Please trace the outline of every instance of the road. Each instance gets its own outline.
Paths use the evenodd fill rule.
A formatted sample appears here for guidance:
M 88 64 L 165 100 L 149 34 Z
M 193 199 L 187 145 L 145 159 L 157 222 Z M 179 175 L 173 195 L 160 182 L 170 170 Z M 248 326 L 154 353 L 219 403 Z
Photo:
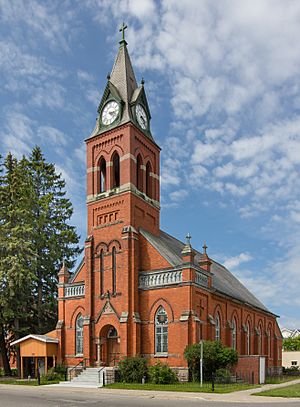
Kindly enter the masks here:
M 300 399 L 280 399 L 249 396 L 248 394 L 237 396 L 237 393 L 230 395 L 189 394 L 185 393 L 155 392 L 149 392 L 113 391 L 106 389 L 77 389 L 72 388 L 68 389 L 48 386 L 38 387 L 0 385 L 0 407 L 102 407 L 106 406 L 113 407 L 120 407 L 124 406 L 133 407 L 178 407 L 184 405 L 184 407 L 200 406 L 219 407 L 223 406 L 230 407 L 250 407 L 254 404 L 262 407 L 267 405 L 279 407 L 287 406 L 287 404 L 294 406 L 300 406 Z

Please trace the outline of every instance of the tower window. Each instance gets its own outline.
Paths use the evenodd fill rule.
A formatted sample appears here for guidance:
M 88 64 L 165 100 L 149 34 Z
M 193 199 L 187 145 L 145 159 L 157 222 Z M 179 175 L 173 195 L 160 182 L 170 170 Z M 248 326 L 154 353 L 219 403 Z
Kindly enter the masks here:
M 113 164 L 113 188 L 116 188 L 120 186 L 120 159 L 118 153 L 115 153 L 112 160 Z
M 104 253 L 103 248 L 100 253 L 100 294 L 102 295 L 104 292 Z
M 142 165 L 142 161 L 140 153 L 137 157 L 136 170 L 136 186 L 138 190 L 143 191 L 143 175 L 141 167 Z
M 75 339 L 76 351 L 76 355 L 82 355 L 83 353 L 83 318 L 82 314 L 79 314 L 76 319 L 75 330 Z
M 164 308 L 161 306 L 158 310 L 155 317 L 155 352 L 158 353 L 167 353 L 168 351 L 168 321 L 167 314 Z
M 146 166 L 146 195 L 151 198 L 152 198 L 152 185 L 150 173 L 152 172 L 151 169 L 151 165 L 149 161 Z
M 106 191 L 106 162 L 104 158 L 101 158 L 99 168 L 100 166 L 100 177 L 99 184 L 100 188 L 99 189 L 99 193 Z
M 114 295 L 116 292 L 116 249 L 117 248 L 113 247 L 112 252 L 112 289 Z

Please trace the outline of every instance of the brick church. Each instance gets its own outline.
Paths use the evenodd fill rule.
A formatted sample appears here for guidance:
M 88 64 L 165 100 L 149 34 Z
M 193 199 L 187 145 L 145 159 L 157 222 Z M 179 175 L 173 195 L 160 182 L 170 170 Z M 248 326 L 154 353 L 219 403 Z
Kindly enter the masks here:
M 193 249 L 189 234 L 183 243 L 160 229 L 160 150 L 151 133 L 151 116 L 143 81 L 137 84 L 127 48 L 123 28 L 122 36 L 116 58 L 98 109 L 99 114 L 94 131 L 86 140 L 87 156 L 87 235 L 83 260 L 72 275 L 64 265 L 59 273 L 58 321 L 55 334 L 59 341 L 58 359 L 72 367 L 85 358 L 89 366 L 115 366 L 123 356 L 142 355 L 152 364 L 159 360 L 175 368 L 183 375 L 187 373 L 187 365 L 183 355 L 185 347 L 201 340 L 219 340 L 238 351 L 240 369 L 248 369 L 260 355 L 266 356 L 266 367 L 271 370 L 281 366 L 281 335 L 275 316 L 223 266 L 210 258 L 205 245 L 202 252 Z

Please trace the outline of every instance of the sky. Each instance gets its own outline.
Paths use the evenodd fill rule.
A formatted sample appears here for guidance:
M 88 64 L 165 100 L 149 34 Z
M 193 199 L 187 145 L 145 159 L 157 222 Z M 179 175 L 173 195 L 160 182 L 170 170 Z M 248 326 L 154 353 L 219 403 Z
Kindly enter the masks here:
M 76 225 L 83 243 L 86 234 L 85 185 L 85 138 L 91 134 L 97 117 L 97 109 L 116 55 L 120 38 L 119 28 L 124 20 L 127 25 L 126 38 L 137 81 L 143 77 L 152 117 L 151 128 L 155 140 L 161 147 L 161 228 L 184 242 L 187 232 L 192 235 L 191 245 L 199 250 L 206 241 L 209 256 L 225 265 L 274 313 L 280 315 L 279 325 L 291 328 L 300 328 L 300 106 L 300 2 L 296 0 L 227 0 L 217 1 L 195 0 L 71 0 L 0 0 L 0 154 L 5 155 L 9 151 L 19 157 L 28 153 L 36 144 L 41 147 L 48 161 L 53 162 L 66 181 L 67 194 L 74 206 L 72 224 Z

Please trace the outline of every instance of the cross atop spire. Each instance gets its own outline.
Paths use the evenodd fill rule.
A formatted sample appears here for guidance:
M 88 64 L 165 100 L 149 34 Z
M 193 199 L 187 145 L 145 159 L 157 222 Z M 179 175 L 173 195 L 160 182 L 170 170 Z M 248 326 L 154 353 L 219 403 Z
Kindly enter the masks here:
M 203 247 L 204 253 L 205 254 L 207 254 L 207 248 L 208 248 L 205 242 L 204 243 Z
M 189 232 L 186 236 L 186 242 L 189 246 L 190 245 L 190 241 L 192 237 Z
M 123 22 L 121 27 L 120 27 L 119 31 L 122 32 L 122 38 L 120 42 L 118 43 L 123 44 L 123 43 L 127 44 L 127 43 L 125 39 L 125 29 L 126 29 L 129 27 Z

